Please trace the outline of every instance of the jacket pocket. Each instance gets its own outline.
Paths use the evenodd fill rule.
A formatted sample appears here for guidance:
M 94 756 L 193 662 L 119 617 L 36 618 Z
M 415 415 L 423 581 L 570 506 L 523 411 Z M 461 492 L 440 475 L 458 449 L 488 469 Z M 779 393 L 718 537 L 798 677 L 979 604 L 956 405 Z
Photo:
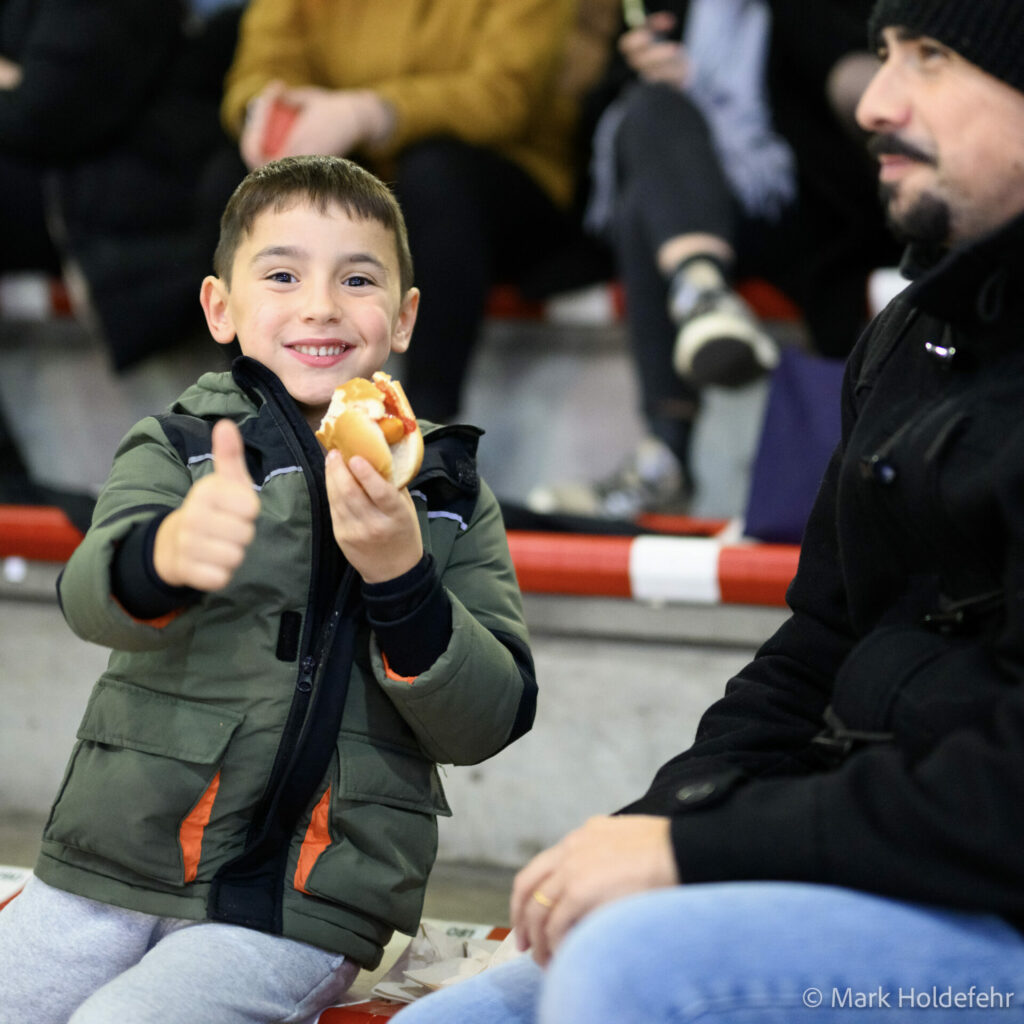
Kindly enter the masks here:
M 204 829 L 211 813 L 224 752 L 244 716 L 228 710 L 159 693 L 106 676 L 95 686 L 80 727 L 66 774 L 43 837 L 102 858 L 143 877 L 180 887 L 195 877 Z
M 339 738 L 331 783 L 309 815 L 295 864 L 293 883 L 298 890 L 356 909 L 410 934 L 415 931 L 422 908 L 423 889 L 437 850 L 436 816 L 451 814 L 434 763 L 415 752 L 344 733 Z

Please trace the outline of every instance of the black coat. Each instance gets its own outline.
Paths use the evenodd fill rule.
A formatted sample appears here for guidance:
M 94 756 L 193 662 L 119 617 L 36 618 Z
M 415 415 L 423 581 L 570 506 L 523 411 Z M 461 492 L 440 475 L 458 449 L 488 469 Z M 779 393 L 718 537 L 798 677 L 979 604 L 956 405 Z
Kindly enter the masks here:
M 204 22 L 188 21 L 182 0 L 0 0 L 0 54 L 22 65 L 24 79 L 16 89 L 0 91 L 0 156 L 31 165 L 46 182 L 50 221 L 61 256 L 82 271 L 100 331 L 110 347 L 114 365 L 121 369 L 202 327 L 197 294 L 202 277 L 209 272 L 221 208 L 244 169 L 218 123 L 222 80 L 234 49 L 240 9 L 228 9 Z
M 950 253 L 919 277 L 875 322 L 852 354 L 845 384 L 842 440 L 828 469 L 804 539 L 799 569 L 788 596 L 794 613 L 703 717 L 694 746 L 662 768 L 647 795 L 627 810 L 673 815 L 672 834 L 682 880 L 786 879 L 835 884 L 959 908 L 997 913 L 1024 923 L 1024 689 L 1024 261 L 1024 216 L 997 234 Z M 846 746 L 814 742 L 826 727 L 826 708 L 831 722 L 868 734 Z

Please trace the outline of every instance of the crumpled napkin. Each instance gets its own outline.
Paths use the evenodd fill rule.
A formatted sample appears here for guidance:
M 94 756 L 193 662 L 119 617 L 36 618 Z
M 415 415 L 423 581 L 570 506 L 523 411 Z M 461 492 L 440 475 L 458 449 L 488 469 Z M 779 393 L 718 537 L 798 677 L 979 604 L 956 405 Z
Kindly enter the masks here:
M 32 869 L 9 865 L 0 865 L 0 907 L 4 906 L 19 893 L 33 873 Z
M 521 955 L 515 945 L 514 932 L 502 940 L 483 938 L 491 929 L 470 926 L 440 925 L 425 921 L 420 924 L 417 933 L 392 967 L 371 991 L 374 996 L 405 1002 L 411 1002 L 437 989 L 456 983 Z

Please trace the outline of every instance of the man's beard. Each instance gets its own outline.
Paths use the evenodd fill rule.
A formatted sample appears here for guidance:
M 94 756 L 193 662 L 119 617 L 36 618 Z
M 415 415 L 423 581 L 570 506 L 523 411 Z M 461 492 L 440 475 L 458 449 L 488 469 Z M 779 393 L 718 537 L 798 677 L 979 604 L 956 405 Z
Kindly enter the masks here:
M 949 241 L 952 225 L 951 210 L 946 202 L 927 192 L 922 193 L 906 211 L 895 213 L 896 185 L 884 184 L 880 188 L 880 195 L 886 210 L 887 224 L 900 242 L 942 245 Z
M 900 241 L 943 245 L 949 240 L 952 224 L 951 210 L 944 201 L 926 192 L 922 193 L 905 212 L 897 214 L 893 211 L 898 192 L 898 183 L 881 183 L 880 196 L 885 207 L 889 228 Z M 925 166 L 937 167 L 937 157 L 916 144 L 893 133 L 880 133 L 874 135 L 868 140 L 867 147 L 869 154 L 879 157 L 886 154 L 906 157 Z

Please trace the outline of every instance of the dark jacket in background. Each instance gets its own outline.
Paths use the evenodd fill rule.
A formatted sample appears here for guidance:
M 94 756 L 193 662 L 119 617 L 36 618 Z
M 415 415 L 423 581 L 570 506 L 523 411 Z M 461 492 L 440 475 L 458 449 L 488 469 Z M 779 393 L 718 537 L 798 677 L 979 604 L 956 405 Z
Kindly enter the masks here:
M 227 8 L 203 22 L 189 18 L 180 0 L 89 0 L 5 0 L 0 6 L 0 54 L 22 65 L 23 82 L 14 90 L 0 90 L 0 157 L 35 170 L 43 181 L 50 226 L 61 257 L 84 275 L 92 312 L 117 368 L 124 368 L 203 327 L 197 296 L 200 280 L 209 271 L 221 208 L 241 172 L 219 125 L 218 112 L 223 77 L 234 48 L 240 8 Z
M 794 242 L 778 283 L 802 306 L 816 350 L 831 357 L 846 357 L 864 326 L 867 312 L 866 278 L 875 267 L 896 265 L 901 251 L 888 229 L 878 195 L 876 162 L 868 157 L 863 140 L 848 133 L 837 120 L 825 94 L 829 74 L 837 61 L 846 54 L 867 50 L 867 20 L 874 0 L 770 0 L 773 22 L 768 78 L 774 125 L 791 145 L 797 161 L 798 193 Z

